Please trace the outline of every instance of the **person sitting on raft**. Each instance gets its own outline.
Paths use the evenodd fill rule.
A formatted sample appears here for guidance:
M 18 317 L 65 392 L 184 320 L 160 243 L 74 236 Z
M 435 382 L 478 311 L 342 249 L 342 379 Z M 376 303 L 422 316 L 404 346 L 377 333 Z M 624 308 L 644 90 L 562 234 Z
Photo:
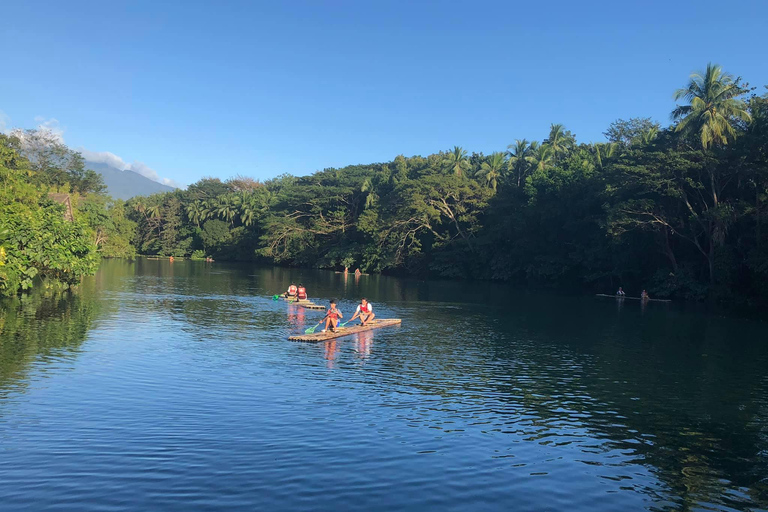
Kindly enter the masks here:
M 362 298 L 361 303 L 357 308 L 355 313 L 349 321 L 350 322 L 359 317 L 361 321 L 361 325 L 364 326 L 375 318 L 373 311 L 372 305 L 368 302 L 366 298 Z
M 343 318 L 342 314 L 337 308 L 335 299 L 330 300 L 330 306 L 327 311 L 325 318 L 325 328 L 320 332 L 325 332 L 329 330 L 332 332 L 336 332 L 337 324 L 338 326 L 339 319 Z
M 640 296 L 642 300 L 646 300 L 650 299 L 650 297 L 646 290 L 644 289 L 641 294 L 641 296 Z
M 361 276 L 362 274 L 359 268 L 358 267 L 355 271 L 355 276 Z
M 622 287 L 619 287 L 618 291 L 616 293 L 617 296 L 622 297 L 626 295 Z
M 297 296 L 298 300 L 305 300 L 309 299 L 307 294 L 306 289 L 303 284 L 299 284 L 298 287 L 297 292 Z
M 293 283 L 288 287 L 288 290 L 282 295 L 285 297 L 294 297 L 298 294 L 298 290 L 297 286 Z

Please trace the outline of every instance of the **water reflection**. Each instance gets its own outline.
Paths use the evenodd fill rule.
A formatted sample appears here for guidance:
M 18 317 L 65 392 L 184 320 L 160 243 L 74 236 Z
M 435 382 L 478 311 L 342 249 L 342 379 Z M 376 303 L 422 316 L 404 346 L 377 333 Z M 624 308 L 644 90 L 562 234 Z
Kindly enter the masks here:
M 405 509 L 634 510 L 751 510 L 768 508 L 768 350 L 765 324 L 701 315 L 657 303 L 636 305 L 516 291 L 485 283 L 426 282 L 374 276 L 350 277 L 327 272 L 177 261 L 173 264 L 141 260 L 131 264 L 108 261 L 79 293 L 37 303 L 5 305 L 0 311 L 0 397 L 20 403 L 18 390 L 60 370 L 53 357 L 82 369 L 82 381 L 63 380 L 32 397 L 24 410 L 5 409 L 4 419 L 29 414 L 54 427 L 35 439 L 34 451 L 22 442 L 38 430 L 0 421 L 0 436 L 11 449 L 0 460 L 0 499 L 36 489 L 25 475 L 34 474 L 62 481 L 65 489 L 87 488 L 64 470 L 90 461 L 103 469 L 90 476 L 91 509 L 108 508 L 110 495 L 139 485 L 148 495 L 164 496 L 169 484 L 180 485 L 192 471 L 242 499 L 240 508 L 296 509 L 311 501 L 319 508 L 342 508 L 349 502 L 370 510 Z M 288 343 L 286 337 L 316 323 L 324 313 L 270 299 L 294 280 L 310 285 L 314 297 L 340 297 L 340 309 L 349 311 L 361 296 L 369 297 L 383 317 L 403 318 L 400 329 L 369 331 L 316 344 Z M 123 470 L 138 454 L 175 461 L 179 467 L 160 466 L 167 481 L 143 480 Z M 101 450 L 81 442 L 82 451 L 34 461 L 34 452 L 57 452 L 56 438 L 77 439 L 84 432 L 99 439 Z M 187 492 L 201 503 L 226 494 L 198 486 Z M 386 494 L 371 475 L 398 484 L 398 495 Z M 110 411 L 110 415 L 90 413 L 93 408 Z M 62 496 L 49 489 L 51 503 Z M 131 434 L 115 442 L 123 428 Z

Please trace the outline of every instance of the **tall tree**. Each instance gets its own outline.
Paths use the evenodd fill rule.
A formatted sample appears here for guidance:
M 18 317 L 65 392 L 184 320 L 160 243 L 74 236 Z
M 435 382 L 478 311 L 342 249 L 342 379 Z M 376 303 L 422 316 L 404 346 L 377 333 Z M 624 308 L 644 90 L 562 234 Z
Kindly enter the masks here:
M 508 164 L 509 168 L 518 187 L 520 187 L 526 176 L 530 168 L 530 160 L 531 144 L 525 139 L 517 139 L 514 144 L 509 144 L 507 153 L 509 157 Z
M 696 139 L 705 150 L 714 145 L 724 145 L 737 134 L 733 124 L 738 119 L 748 121 L 750 117 L 744 102 L 738 98 L 746 92 L 732 75 L 724 72 L 720 66 L 709 63 L 704 73 L 699 72 L 693 73 L 687 86 L 674 92 L 675 101 L 682 99 L 690 104 L 677 106 L 673 111 L 671 116 L 673 120 L 678 122 L 676 130 L 686 136 Z
M 496 191 L 499 180 L 506 165 L 505 154 L 502 152 L 495 152 L 488 157 L 485 162 L 482 163 L 480 168 L 475 175 L 483 178 L 487 186 Z
M 470 168 L 470 164 L 467 151 L 458 146 L 454 146 L 454 148 L 446 155 L 445 162 L 449 170 L 453 172 L 457 176 L 462 176 L 464 172 Z

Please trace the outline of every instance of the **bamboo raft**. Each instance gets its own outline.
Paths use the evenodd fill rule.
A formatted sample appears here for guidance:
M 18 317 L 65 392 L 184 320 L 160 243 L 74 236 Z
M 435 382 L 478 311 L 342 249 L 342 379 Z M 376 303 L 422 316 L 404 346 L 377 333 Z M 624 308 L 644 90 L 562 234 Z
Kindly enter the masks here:
M 319 310 L 325 310 L 326 307 L 312 302 L 308 299 L 295 299 L 291 297 L 281 297 L 289 303 L 298 305 L 308 309 Z
M 640 300 L 660 302 L 671 302 L 671 300 L 665 299 L 652 299 L 648 298 L 644 299 L 640 297 L 621 296 L 617 295 L 600 294 L 596 294 L 597 297 L 604 297 L 620 299 L 636 300 Z
M 378 319 L 371 321 L 367 326 L 355 325 L 357 326 L 339 328 L 336 332 L 327 331 L 310 334 L 306 334 L 290 336 L 289 340 L 293 341 L 316 342 L 324 341 L 349 335 L 389 326 L 401 324 L 401 319 Z

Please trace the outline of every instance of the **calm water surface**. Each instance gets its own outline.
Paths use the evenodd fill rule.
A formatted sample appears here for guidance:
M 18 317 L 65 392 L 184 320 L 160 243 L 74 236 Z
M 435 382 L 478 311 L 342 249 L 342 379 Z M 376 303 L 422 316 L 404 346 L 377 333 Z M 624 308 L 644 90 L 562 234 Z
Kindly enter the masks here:
M 265 268 L 237 265 L 140 260 L 133 263 L 109 261 L 75 293 L 0 303 L 0 510 L 181 510 L 431 510 L 486 511 L 768 510 L 768 325 L 757 321 L 710 317 L 666 304 L 617 303 L 612 299 L 574 298 L 515 291 L 496 285 L 401 280 L 377 276 L 347 277 L 329 272 Z M 402 326 L 316 344 L 288 342 L 286 337 L 316 323 L 323 314 L 270 300 L 293 280 L 304 282 L 314 297 L 339 298 L 341 311 L 349 315 L 358 296 L 368 296 L 380 317 L 403 318 Z

